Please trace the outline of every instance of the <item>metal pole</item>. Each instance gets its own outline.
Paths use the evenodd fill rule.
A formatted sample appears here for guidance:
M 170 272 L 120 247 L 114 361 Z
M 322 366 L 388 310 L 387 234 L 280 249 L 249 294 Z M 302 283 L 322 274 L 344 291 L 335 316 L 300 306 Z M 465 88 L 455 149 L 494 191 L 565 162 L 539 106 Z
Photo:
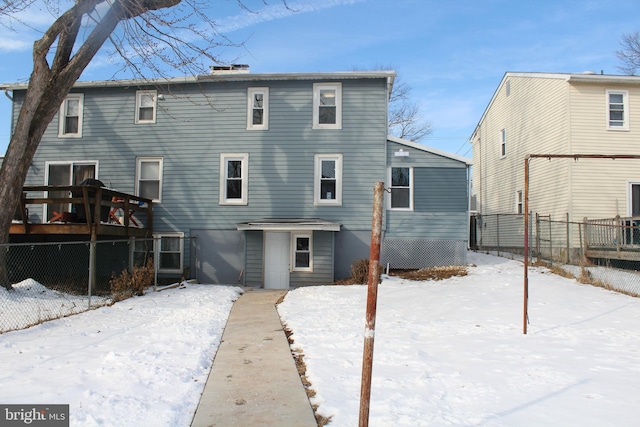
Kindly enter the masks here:
M 527 334 L 528 306 L 528 265 L 529 229 L 528 225 L 529 221 L 529 208 L 528 204 L 529 198 L 529 158 L 527 157 L 524 161 L 524 209 L 525 213 L 524 222 L 525 220 L 524 229 L 524 285 L 523 318 L 523 334 Z
M 372 370 L 375 328 L 377 297 L 377 291 L 380 274 L 380 254 L 382 223 L 384 184 L 383 182 L 376 182 L 374 189 L 374 197 L 370 251 L 367 300 L 362 372 L 360 404 L 359 421 L 359 427 L 367 427 L 369 423 L 369 416 Z
M 90 247 L 89 260 L 89 269 L 88 292 L 88 309 L 91 309 L 91 301 L 92 291 L 95 285 L 96 275 L 96 241 L 92 235 L 92 237 L 89 246 Z

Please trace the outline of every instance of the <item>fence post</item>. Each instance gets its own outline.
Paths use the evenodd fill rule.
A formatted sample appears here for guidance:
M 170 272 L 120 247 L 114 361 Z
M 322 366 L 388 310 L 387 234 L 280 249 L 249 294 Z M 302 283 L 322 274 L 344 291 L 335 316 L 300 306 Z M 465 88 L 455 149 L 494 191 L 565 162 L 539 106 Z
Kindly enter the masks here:
M 570 254 L 569 256 L 570 248 L 570 229 L 569 214 L 567 211 L 566 216 L 566 239 L 567 249 L 565 259 L 565 263 L 568 264 L 570 263 Z
M 89 245 L 90 249 L 89 258 L 89 270 L 88 293 L 88 309 L 91 309 L 91 302 L 92 292 L 95 286 L 96 276 L 96 240 L 92 237 Z
M 540 217 L 539 213 L 536 213 L 536 255 L 539 262 L 540 258 L 540 221 L 539 217 Z
M 377 297 L 377 291 L 380 274 L 380 255 L 382 220 L 383 206 L 384 182 L 376 182 L 374 190 L 374 203 L 373 207 L 371 240 L 366 313 L 366 322 L 364 342 L 362 373 L 359 419 L 359 427 L 367 427 L 369 422 L 369 417 L 372 370 L 375 328 Z
M 500 214 L 497 214 L 496 217 L 496 224 L 497 242 L 497 248 L 498 256 L 500 256 L 500 226 L 499 222 Z
M 532 251 L 529 251 L 530 247 L 529 238 L 527 241 L 528 248 L 527 246 L 527 251 L 529 255 L 529 259 L 532 263 L 533 259 L 533 255 Z M 531 221 L 527 221 L 528 223 L 529 232 L 529 236 L 532 236 L 533 234 L 533 222 Z M 532 211 L 529 211 L 528 219 L 529 218 L 531 218 L 533 214 Z

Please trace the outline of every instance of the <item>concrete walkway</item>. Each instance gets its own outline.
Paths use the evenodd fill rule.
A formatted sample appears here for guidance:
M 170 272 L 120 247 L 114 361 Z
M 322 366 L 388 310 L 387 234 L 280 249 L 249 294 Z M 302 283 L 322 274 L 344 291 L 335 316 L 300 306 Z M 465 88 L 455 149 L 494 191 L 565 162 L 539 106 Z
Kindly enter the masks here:
M 285 295 L 287 291 L 251 290 L 244 293 L 234 304 L 227 323 L 210 373 L 192 423 L 192 427 L 242 426 L 317 427 L 313 411 L 301 381 L 276 309 L 275 304 Z

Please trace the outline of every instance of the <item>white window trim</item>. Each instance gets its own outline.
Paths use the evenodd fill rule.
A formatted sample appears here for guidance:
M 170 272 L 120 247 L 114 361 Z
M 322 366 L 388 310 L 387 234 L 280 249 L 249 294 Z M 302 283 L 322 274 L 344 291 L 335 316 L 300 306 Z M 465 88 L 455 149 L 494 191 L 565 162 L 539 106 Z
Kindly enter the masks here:
M 518 214 L 524 214 L 524 194 L 522 190 L 516 190 L 515 195 L 515 213 Z
M 388 206 L 388 210 L 399 211 L 414 211 L 414 171 L 413 167 L 409 166 L 390 166 L 387 172 L 388 188 L 391 189 L 392 187 L 392 168 L 409 168 L 409 208 L 404 208 L 392 207 L 392 196 L 390 191 L 389 194 L 387 206 Z
M 159 184 L 158 193 L 159 197 L 156 199 L 152 199 L 154 203 L 161 203 L 162 199 L 163 175 L 163 157 L 137 157 L 136 160 L 135 186 L 135 195 L 140 196 L 139 188 L 141 168 L 141 163 L 147 161 L 145 162 L 158 161 L 159 163 Z
M 606 118 L 607 130 L 618 131 L 629 131 L 629 92 L 625 90 L 606 90 Z M 619 94 L 623 95 L 623 126 L 610 126 L 610 94 Z
M 220 158 L 219 201 L 219 205 L 248 205 L 248 180 L 249 176 L 248 173 L 249 153 L 221 153 Z M 241 168 L 242 182 L 241 187 L 242 197 L 239 199 L 227 199 L 226 190 L 227 170 L 226 163 L 231 160 L 241 160 Z
M 506 128 L 503 128 L 500 133 L 500 157 L 504 159 L 507 155 L 507 141 Z
M 269 87 L 251 87 L 247 89 L 247 130 L 268 130 L 269 126 Z M 263 124 L 259 125 L 253 124 L 253 105 L 254 95 L 258 93 L 263 93 Z
M 136 93 L 135 121 L 135 124 L 151 124 L 156 123 L 157 109 L 157 100 L 158 98 L 156 90 L 137 90 Z M 148 120 L 143 120 L 139 119 L 139 110 L 141 107 L 141 96 L 151 94 L 153 95 L 153 112 L 152 119 Z
M 154 258 L 157 265 L 157 269 L 158 273 L 182 273 L 184 268 L 184 232 L 162 232 L 153 234 L 154 242 Z M 176 237 L 180 239 L 180 264 L 178 269 L 173 269 L 161 268 L 160 260 L 161 248 L 161 238 L 165 237 Z
M 627 180 L 627 216 L 631 217 L 632 215 L 633 217 L 632 210 L 633 210 L 632 203 L 632 186 L 635 185 L 639 185 L 640 187 L 640 179 L 631 179 Z
M 59 111 L 58 138 L 82 138 L 83 130 L 83 120 L 84 98 L 84 94 L 80 93 L 69 93 L 65 98 L 60 106 Z M 66 106 L 69 99 L 79 99 L 78 126 L 78 133 L 65 133 Z
M 302 232 L 298 232 L 296 233 L 291 233 L 291 271 L 313 272 L 313 232 L 300 233 Z M 295 262 L 297 245 L 296 244 L 296 237 L 309 238 L 309 266 L 301 268 L 296 267 Z
M 313 129 L 342 129 L 342 84 L 339 82 L 335 83 L 313 83 Z M 320 90 L 325 89 L 335 90 L 336 94 L 336 124 L 319 124 L 319 114 Z
M 343 165 L 343 154 L 316 154 L 314 157 L 314 206 L 342 206 L 342 201 L 343 175 L 342 173 Z M 335 199 L 327 200 L 321 199 L 321 180 L 322 172 L 321 165 L 323 160 L 331 160 L 335 161 L 336 173 L 336 195 Z

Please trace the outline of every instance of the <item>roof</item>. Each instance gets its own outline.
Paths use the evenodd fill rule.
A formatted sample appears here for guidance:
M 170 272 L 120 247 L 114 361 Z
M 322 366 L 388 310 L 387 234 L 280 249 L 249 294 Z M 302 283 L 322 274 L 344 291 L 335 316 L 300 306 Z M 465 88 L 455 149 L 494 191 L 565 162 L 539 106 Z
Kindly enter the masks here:
M 500 89 L 506 80 L 510 77 L 558 79 L 564 80 L 570 83 L 595 83 L 618 84 L 631 84 L 640 85 L 640 76 L 600 74 L 589 72 L 578 73 L 554 73 L 532 72 L 506 72 L 497 87 L 491 99 L 474 129 L 469 139 L 470 143 L 494 101 Z
M 271 218 L 269 219 L 260 219 L 236 224 L 238 230 L 242 231 L 247 230 L 278 231 L 308 231 L 312 230 L 323 231 L 340 231 L 341 224 L 315 218 L 304 219 L 280 218 Z
M 454 154 L 439 150 L 408 140 L 388 135 L 387 139 L 388 141 L 402 145 L 415 149 L 433 154 L 447 158 L 457 161 L 462 162 L 468 165 L 472 165 L 472 160 L 468 158 Z
M 322 72 L 300 73 L 266 73 L 256 74 L 243 72 L 231 73 L 210 74 L 195 76 L 154 79 L 102 80 L 100 81 L 79 81 L 74 84 L 74 88 L 90 88 L 130 86 L 146 86 L 176 84 L 194 84 L 206 82 L 239 81 L 307 80 L 335 80 L 358 79 L 387 79 L 389 85 L 392 86 L 396 75 L 395 71 L 348 71 L 344 72 Z M 0 85 L 0 90 L 27 90 L 28 83 L 9 83 Z

